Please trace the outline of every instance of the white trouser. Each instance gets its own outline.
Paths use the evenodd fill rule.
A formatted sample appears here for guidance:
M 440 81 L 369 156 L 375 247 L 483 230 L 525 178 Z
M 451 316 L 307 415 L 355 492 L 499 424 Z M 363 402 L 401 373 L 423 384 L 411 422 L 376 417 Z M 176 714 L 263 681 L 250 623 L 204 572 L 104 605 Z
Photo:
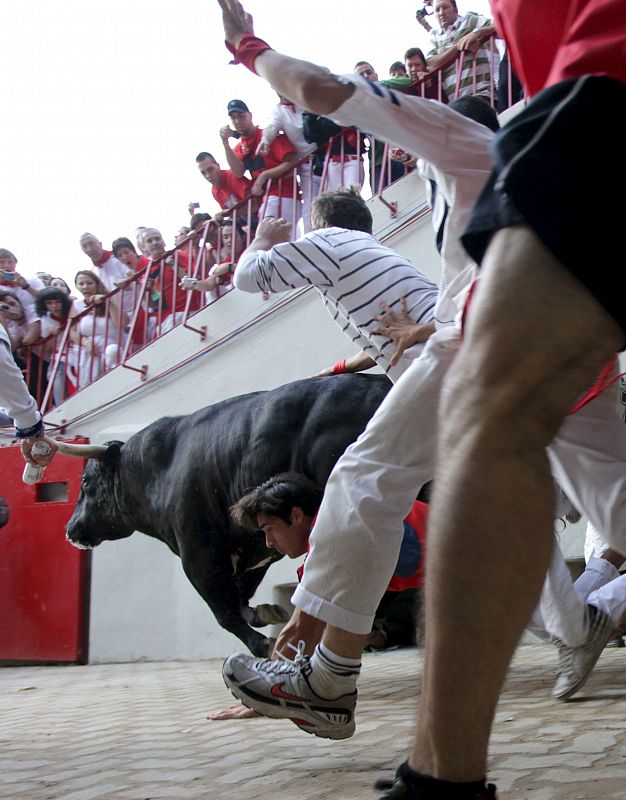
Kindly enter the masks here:
M 588 562 L 593 557 L 599 558 L 608 547 L 608 545 L 593 525 L 589 521 L 586 526 L 584 549 L 584 553 L 585 561 Z
M 362 156 L 340 162 L 329 161 L 327 169 L 327 174 L 324 187 L 324 191 L 333 191 L 340 187 L 349 187 L 356 184 L 361 189 L 365 179 L 365 174 Z
M 585 570 L 574 584 L 559 546 L 555 543 L 552 560 L 542 590 L 539 603 L 532 615 L 528 628 L 533 634 L 547 641 L 559 640 L 571 647 L 582 646 L 587 636 L 588 622 L 585 605 L 591 604 L 607 613 L 618 628 L 626 608 L 626 580 L 611 563 L 599 558 L 591 558 Z
M 311 207 L 313 201 L 320 192 L 321 176 L 313 175 L 312 164 L 308 163 L 304 163 L 299 166 L 298 171 L 301 183 L 302 203 L 302 229 L 304 234 L 311 230 Z
M 437 432 L 436 420 L 442 383 L 460 344 L 458 328 L 451 326 L 436 331 L 429 339 L 420 357 L 411 364 L 391 390 L 359 439 L 346 450 L 330 476 L 312 535 L 303 577 L 293 596 L 294 604 L 306 612 L 333 625 L 355 633 L 369 634 L 376 609 L 396 566 L 403 534 L 402 520 L 409 510 L 420 487 L 432 479 Z
M 302 207 L 299 199 L 295 200 L 290 197 L 266 196 L 263 201 L 259 211 L 259 221 L 266 217 L 283 218 L 291 224 L 291 240 L 297 239 L 297 225 L 302 212 Z
M 618 408 L 618 397 L 619 385 L 615 383 L 575 414 L 566 418 L 548 452 L 553 476 L 575 507 L 585 515 L 604 540 L 619 552 L 626 553 L 626 427 L 619 417 Z
M 330 476 L 310 541 L 310 551 L 302 580 L 292 598 L 298 608 L 330 624 L 356 634 L 369 634 L 377 606 L 391 578 L 397 560 L 403 533 L 402 521 L 422 485 L 433 478 L 439 396 L 445 375 L 460 345 L 458 328 L 453 326 L 438 330 L 427 343 L 422 354 L 399 379 L 358 440 L 347 449 Z M 565 421 L 549 451 L 556 478 L 576 507 L 597 526 L 618 551 L 625 548 L 614 540 L 626 532 L 626 492 L 619 493 L 626 480 L 626 429 L 615 413 L 610 389 Z

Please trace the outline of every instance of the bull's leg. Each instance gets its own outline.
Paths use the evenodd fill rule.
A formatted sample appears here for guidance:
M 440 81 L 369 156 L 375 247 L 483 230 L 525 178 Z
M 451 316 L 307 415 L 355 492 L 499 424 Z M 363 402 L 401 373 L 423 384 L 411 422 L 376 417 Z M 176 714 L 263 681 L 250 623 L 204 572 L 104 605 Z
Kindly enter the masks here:
M 185 573 L 194 587 L 209 606 L 220 626 L 241 640 L 255 656 L 267 656 L 274 641 L 252 629 L 245 620 L 240 607 L 240 596 L 231 561 L 225 553 L 221 554 L 208 547 L 195 547 L 181 553 L 181 560 Z
M 254 595 L 264 576 L 269 565 L 265 564 L 261 567 L 244 571 L 236 576 L 236 580 L 240 597 L 240 605 L 243 617 L 252 627 L 262 627 L 266 625 L 283 623 L 289 620 L 291 614 L 279 604 L 262 604 L 251 607 L 248 600 Z

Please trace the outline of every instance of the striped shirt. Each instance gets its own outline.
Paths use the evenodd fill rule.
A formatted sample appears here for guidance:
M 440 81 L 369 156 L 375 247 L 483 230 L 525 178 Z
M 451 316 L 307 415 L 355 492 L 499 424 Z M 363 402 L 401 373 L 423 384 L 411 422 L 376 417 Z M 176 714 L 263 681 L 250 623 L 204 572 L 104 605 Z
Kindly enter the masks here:
M 355 126 L 420 158 L 418 169 L 423 178 L 437 184 L 437 201 L 433 210 L 432 221 L 440 247 L 441 261 L 440 293 L 434 319 L 438 325 L 451 324 L 464 305 L 467 291 L 476 275 L 477 267 L 459 240 L 478 196 L 491 173 L 492 163 L 490 148 L 494 135 L 487 127 L 465 117 L 448 106 L 435 101 L 406 95 L 358 76 L 350 75 L 340 79 L 355 86 L 354 93 L 331 115 L 338 124 Z
M 475 56 L 469 51 L 464 53 L 460 77 L 457 82 L 457 70 L 458 58 L 443 70 L 443 88 L 450 101 L 465 95 L 481 95 L 490 96 L 492 84 L 495 88 L 495 81 L 498 74 L 499 58 L 497 50 L 491 53 L 490 45 L 487 43 L 479 48 Z M 456 42 L 473 31 L 492 25 L 492 21 L 480 15 L 471 12 L 457 18 L 454 23 L 442 30 L 434 30 L 430 32 L 432 48 L 427 55 L 427 59 L 448 49 Z
M 375 318 L 380 314 L 382 301 L 399 312 L 400 302 L 404 297 L 411 317 L 417 324 L 432 322 L 438 287 L 406 259 L 380 243 L 369 233 L 333 227 L 314 231 L 295 241 L 276 245 L 269 251 L 248 251 L 242 255 L 234 275 L 234 285 L 245 292 L 265 292 L 278 293 L 310 285 L 317 289 L 328 311 L 341 330 L 395 381 L 423 349 L 423 345 L 413 346 L 395 367 L 390 368 L 390 358 L 396 348 L 393 341 L 372 331 L 381 325 Z

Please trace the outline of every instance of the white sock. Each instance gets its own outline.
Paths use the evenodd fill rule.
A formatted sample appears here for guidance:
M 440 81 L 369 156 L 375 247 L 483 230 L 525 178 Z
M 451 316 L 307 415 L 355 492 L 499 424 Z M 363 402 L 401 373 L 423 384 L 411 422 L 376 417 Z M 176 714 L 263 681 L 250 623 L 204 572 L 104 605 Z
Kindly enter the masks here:
M 361 668 L 361 660 L 342 657 L 334 653 L 321 643 L 316 646 L 314 653 L 311 657 L 310 664 L 312 668 L 308 680 L 314 692 L 324 699 L 332 699 L 342 695 L 351 693 L 355 690 L 356 684 Z

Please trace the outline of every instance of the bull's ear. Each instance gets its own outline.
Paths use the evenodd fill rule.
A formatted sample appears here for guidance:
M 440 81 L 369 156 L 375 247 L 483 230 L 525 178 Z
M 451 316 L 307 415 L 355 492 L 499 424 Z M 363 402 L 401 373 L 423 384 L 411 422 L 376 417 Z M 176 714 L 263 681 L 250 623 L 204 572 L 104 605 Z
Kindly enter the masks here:
M 122 442 L 115 441 L 104 443 L 107 445 L 107 449 L 100 460 L 102 464 L 108 467 L 114 467 L 119 463 L 121 451 L 123 444 Z

